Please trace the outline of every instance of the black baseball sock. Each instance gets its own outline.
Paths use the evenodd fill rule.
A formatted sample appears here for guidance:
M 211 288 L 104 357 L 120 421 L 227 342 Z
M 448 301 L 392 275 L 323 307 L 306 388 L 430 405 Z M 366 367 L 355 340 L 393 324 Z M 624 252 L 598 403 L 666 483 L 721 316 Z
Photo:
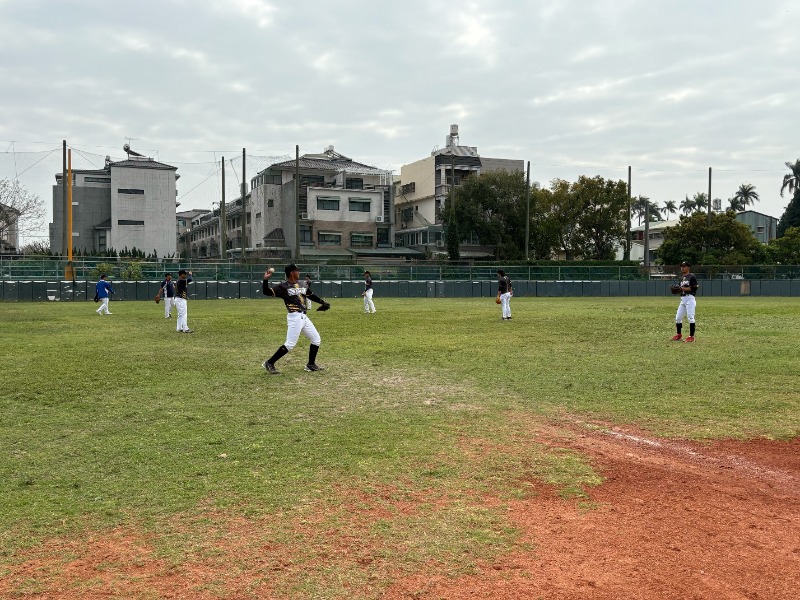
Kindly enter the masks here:
M 311 344 L 310 346 L 309 353 L 309 359 L 308 364 L 312 364 L 311 365 L 315 364 L 315 361 L 317 353 L 319 349 L 319 346 Z
M 281 345 L 275 353 L 268 361 L 269 363 L 274 365 L 280 358 L 286 355 L 290 351 L 284 346 L 286 345 Z
M 692 338 L 695 334 L 695 323 L 690 323 L 690 335 Z
M 676 323 L 677 334 L 681 334 L 682 328 L 682 323 Z

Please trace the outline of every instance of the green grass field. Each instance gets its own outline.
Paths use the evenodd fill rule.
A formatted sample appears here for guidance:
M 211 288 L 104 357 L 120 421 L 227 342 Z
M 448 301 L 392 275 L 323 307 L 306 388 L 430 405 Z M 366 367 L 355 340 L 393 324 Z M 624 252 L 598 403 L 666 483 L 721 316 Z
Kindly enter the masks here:
M 94 303 L 2 304 L 0 312 L 4 357 L 0 380 L 0 540 L 3 562 L 13 562 L 16 552 L 48 538 L 122 526 L 158 533 L 158 551 L 178 564 L 197 549 L 196 536 L 173 533 L 176 519 L 194 533 L 213 528 L 204 515 L 221 511 L 254 519 L 273 517 L 270 536 L 287 540 L 293 532 L 277 515 L 301 514 L 305 506 L 324 504 L 331 527 L 347 510 L 335 490 L 393 489 L 393 493 L 451 499 L 448 510 L 437 510 L 433 504 L 409 519 L 389 519 L 367 533 L 377 539 L 407 541 L 393 559 L 400 570 L 439 556 L 445 571 L 461 569 L 514 543 L 514 533 L 499 513 L 487 509 L 474 499 L 485 491 L 511 498 L 526 494 L 525 476 L 554 484 L 565 496 L 578 498 L 600 479 L 580 455 L 534 443 L 507 454 L 502 451 L 538 420 L 562 420 L 635 425 L 657 435 L 699 439 L 797 436 L 800 431 L 800 301 L 788 298 L 698 298 L 697 344 L 670 343 L 677 301 L 672 298 L 514 298 L 512 322 L 503 322 L 492 299 L 375 299 L 379 313 L 366 317 L 359 299 L 333 300 L 333 310 L 311 315 L 324 340 L 317 361 L 327 369 L 320 373 L 303 372 L 309 346 L 306 338 L 278 364 L 284 375 L 268 376 L 260 365 L 283 341 L 286 327 L 284 303 L 274 300 L 189 302 L 189 323 L 194 335 L 177 334 L 155 303 L 111 302 L 112 316 L 96 316 Z M 309 571 L 303 590 L 333 589 L 327 575 Z

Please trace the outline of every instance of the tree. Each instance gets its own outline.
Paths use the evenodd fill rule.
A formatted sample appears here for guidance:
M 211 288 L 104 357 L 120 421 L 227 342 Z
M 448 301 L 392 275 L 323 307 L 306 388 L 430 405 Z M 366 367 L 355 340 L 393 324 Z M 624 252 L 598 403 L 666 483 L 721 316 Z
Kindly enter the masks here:
M 748 184 L 742 183 L 734 196 L 729 200 L 732 210 L 745 210 L 748 206 L 753 205 L 760 200 L 759 195 L 752 184 Z M 734 200 L 736 205 L 743 208 L 733 208 L 734 204 Z
M 740 199 L 735 196 L 728 199 L 728 210 L 735 212 L 739 212 L 744 211 L 746 206 L 741 199 Z
M 771 240 L 768 246 L 772 260 L 777 263 L 784 264 L 800 264 L 800 227 L 790 227 L 784 233 L 782 237 Z
M 686 195 L 685 199 L 680 203 L 680 209 L 682 213 L 686 216 L 690 215 L 695 211 L 696 207 L 695 202 Z
M 695 208 L 695 212 L 701 212 L 706 210 L 709 206 L 709 202 L 707 194 L 702 192 L 699 192 L 694 195 L 692 200 L 694 204 Z
M 35 240 L 37 241 L 29 242 L 20 248 L 20 253 L 24 255 L 33 255 L 52 256 L 48 240 Z
M 494 246 L 496 260 L 517 260 L 524 257 L 525 218 L 527 205 L 526 183 L 522 172 L 510 172 L 498 170 L 485 172 L 479 176 L 467 178 L 463 184 L 450 197 L 445 207 L 445 213 L 448 217 L 448 233 L 452 230 L 458 237 L 458 242 L 465 241 L 467 235 L 474 234 L 483 246 Z M 450 248 L 451 239 L 447 239 Z
M 0 179 L 0 239 L 8 239 L 9 235 L 13 233 L 24 235 L 33 231 L 41 229 L 45 211 L 43 201 L 37 196 L 27 191 L 19 182 L 6 179 Z
M 663 264 L 678 264 L 685 259 L 694 264 L 719 264 L 726 265 L 755 264 L 763 262 L 766 254 L 764 248 L 754 237 L 749 227 L 737 220 L 732 212 L 712 213 L 710 226 L 706 215 L 698 212 L 688 217 L 681 217 L 679 225 L 664 230 L 664 241 L 657 251 L 658 260 Z
M 661 210 L 667 219 L 672 215 L 678 213 L 678 207 L 675 201 L 669 200 L 664 202 L 664 206 Z
M 663 220 L 661 210 L 658 205 L 652 202 L 649 198 L 640 195 L 631 203 L 631 210 L 633 215 L 636 216 L 640 225 L 647 215 L 650 222 Z
M 784 194 L 784 191 L 788 189 L 789 193 L 793 195 L 792 199 L 785 209 L 777 227 L 777 237 L 782 237 L 789 228 L 800 226 L 800 158 L 794 164 L 786 161 L 785 165 L 792 172 L 784 176 L 780 192 L 782 198 Z
M 578 216 L 575 243 L 577 253 L 585 259 L 603 260 L 614 259 L 616 245 L 626 236 L 625 225 L 627 220 L 628 200 L 627 186 L 625 182 L 608 180 L 598 176 L 591 178 L 582 175 L 570 188 L 570 193 L 574 195 L 581 210 Z
M 540 215 L 542 222 L 539 229 L 552 240 L 552 247 L 563 253 L 567 260 L 571 260 L 576 253 L 577 221 L 582 209 L 577 198 L 571 193 L 569 181 L 559 179 L 553 179 L 548 190 L 542 190 L 537 207 L 537 215 Z

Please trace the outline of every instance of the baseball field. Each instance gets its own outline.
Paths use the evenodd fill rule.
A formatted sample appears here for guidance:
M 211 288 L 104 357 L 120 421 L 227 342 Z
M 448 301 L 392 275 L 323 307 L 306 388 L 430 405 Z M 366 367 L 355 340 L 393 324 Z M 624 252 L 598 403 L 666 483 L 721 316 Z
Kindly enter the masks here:
M 376 299 L 377 314 L 364 315 L 361 299 L 332 299 L 332 311 L 311 314 L 322 337 L 318 373 L 304 372 L 309 342 L 304 338 L 278 365 L 283 375 L 271 376 L 260 367 L 286 337 L 285 309 L 279 300 L 189 301 L 188 324 L 196 333 L 180 335 L 155 303 L 111 301 L 112 316 L 97 316 L 94 303 L 8 303 L 0 305 L 3 356 L 0 385 L 0 598 L 418 598 L 795 598 L 800 581 L 800 304 L 793 298 L 708 298 L 698 297 L 696 343 L 673 342 L 675 298 L 513 298 L 513 320 L 504 322 L 493 299 Z

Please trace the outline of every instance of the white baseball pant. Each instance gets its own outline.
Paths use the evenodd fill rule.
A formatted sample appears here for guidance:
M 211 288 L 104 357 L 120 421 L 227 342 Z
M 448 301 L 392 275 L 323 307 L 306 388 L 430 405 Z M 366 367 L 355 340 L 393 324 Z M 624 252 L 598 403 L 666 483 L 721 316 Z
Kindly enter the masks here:
M 174 303 L 175 297 L 170 297 L 164 296 L 163 299 L 164 302 L 165 318 L 169 318 L 171 315 L 171 309 Z
M 676 323 L 682 323 L 684 316 L 688 316 L 689 323 L 695 323 L 695 316 L 696 300 L 694 295 L 687 295 L 681 297 L 680 303 L 676 315 Z
M 189 329 L 188 324 L 188 311 L 187 300 L 182 298 L 175 298 L 174 300 L 177 311 L 177 320 L 176 331 L 185 331 Z
M 510 302 L 511 294 L 509 291 L 500 295 L 501 302 L 502 316 L 505 319 L 510 318 L 511 316 Z
M 365 290 L 364 297 L 364 309 L 365 313 L 376 312 L 375 306 L 372 299 L 373 295 L 373 289 L 369 289 Z
M 296 312 L 287 314 L 287 335 L 284 345 L 289 352 L 295 347 L 301 333 L 306 336 L 312 345 L 320 346 L 321 338 L 318 332 L 308 316 L 305 314 Z

